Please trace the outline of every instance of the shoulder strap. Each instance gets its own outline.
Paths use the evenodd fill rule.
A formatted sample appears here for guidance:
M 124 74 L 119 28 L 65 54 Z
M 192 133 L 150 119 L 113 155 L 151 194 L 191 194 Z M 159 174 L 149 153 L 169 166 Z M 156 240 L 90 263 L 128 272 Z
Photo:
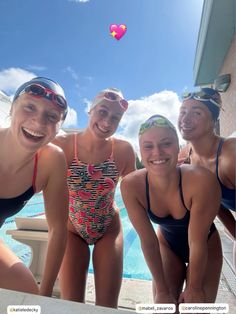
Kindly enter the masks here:
M 74 133 L 74 158 L 77 158 L 78 151 L 77 150 L 78 146 L 77 148 L 77 133 Z
M 35 184 L 37 173 L 38 157 L 38 153 L 36 153 L 34 159 L 34 166 L 33 177 L 32 182 L 33 190 L 36 191 L 36 187 Z
M 219 181 L 218 170 L 218 165 L 219 161 L 218 161 L 220 153 L 221 153 L 222 148 L 224 141 L 225 140 L 221 138 L 217 149 L 216 158 L 216 174 Z
M 146 173 L 145 181 L 146 185 L 146 198 L 148 207 L 147 210 L 150 210 L 150 203 L 149 188 L 148 177 L 148 173 Z
M 115 141 L 113 137 L 111 139 L 111 144 L 112 148 L 110 157 L 109 158 L 110 160 L 114 160 L 114 143 Z
M 182 176 L 181 169 L 179 166 L 179 187 L 180 195 L 182 203 L 186 210 L 188 210 L 185 204 L 183 195 L 182 182 Z

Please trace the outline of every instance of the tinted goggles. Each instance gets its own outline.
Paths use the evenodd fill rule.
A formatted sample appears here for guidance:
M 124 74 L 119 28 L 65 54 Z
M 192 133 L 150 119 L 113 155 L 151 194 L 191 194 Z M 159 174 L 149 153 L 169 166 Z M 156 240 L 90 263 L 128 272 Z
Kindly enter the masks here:
M 34 83 L 25 87 L 20 93 L 19 96 L 25 93 L 29 94 L 30 95 L 41 97 L 43 97 L 51 101 L 56 105 L 60 107 L 62 110 L 67 111 L 67 103 L 65 99 L 61 96 L 57 94 L 53 91 L 39 84 Z
M 198 100 L 204 102 L 210 102 L 219 108 L 222 109 L 222 107 L 221 102 L 217 101 L 218 100 L 214 98 L 213 95 L 210 95 L 204 92 L 204 91 L 201 91 L 197 92 L 187 92 L 182 95 L 182 98 L 183 100 L 192 99 Z
M 128 106 L 128 102 L 124 99 L 123 99 L 118 95 L 112 92 L 105 92 L 100 94 L 95 98 L 100 98 L 105 99 L 109 101 L 114 101 L 118 102 L 121 108 L 125 111 L 127 110 Z

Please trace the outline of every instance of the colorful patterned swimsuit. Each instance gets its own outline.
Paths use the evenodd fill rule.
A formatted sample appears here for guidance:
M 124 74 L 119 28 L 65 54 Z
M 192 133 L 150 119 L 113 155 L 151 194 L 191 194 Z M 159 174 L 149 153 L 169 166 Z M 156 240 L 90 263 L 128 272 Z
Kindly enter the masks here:
M 114 142 L 112 139 L 112 151 L 110 157 L 103 162 L 97 165 L 89 164 L 79 161 L 77 155 L 77 137 L 75 133 L 74 140 L 74 158 L 68 170 L 68 175 L 67 179 L 70 197 L 69 200 L 69 218 L 75 229 L 81 237 L 83 239 L 89 244 L 93 244 L 104 235 L 107 229 L 111 223 L 115 212 L 114 195 L 116 186 L 119 178 L 119 174 L 113 156 L 113 150 Z

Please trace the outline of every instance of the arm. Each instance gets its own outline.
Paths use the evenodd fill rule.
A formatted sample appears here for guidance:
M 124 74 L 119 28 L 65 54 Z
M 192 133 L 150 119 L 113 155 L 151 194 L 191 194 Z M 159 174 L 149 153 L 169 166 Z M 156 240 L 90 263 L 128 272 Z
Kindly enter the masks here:
M 230 138 L 225 140 L 222 150 L 222 154 L 220 156 L 219 169 L 220 177 L 221 179 L 228 188 L 235 189 L 235 184 L 236 176 L 235 178 L 236 164 L 236 139 L 234 138 Z M 225 208 L 222 203 L 221 206 L 220 210 L 218 214 L 218 217 L 221 221 L 225 227 L 226 227 L 232 238 L 234 241 L 236 238 L 236 223 L 235 218 L 230 210 L 234 208 Z
M 170 294 L 168 290 L 167 285 L 165 281 L 158 239 L 156 234 L 144 208 L 138 199 L 142 195 L 144 195 L 144 186 L 140 191 L 140 185 L 141 183 L 138 176 L 136 176 L 137 171 L 127 176 L 122 180 L 121 185 L 121 191 L 122 195 L 130 220 L 139 236 L 143 253 L 147 264 L 152 275 L 154 283 L 156 287 L 157 293 L 155 297 L 155 302 L 164 303 L 175 303 L 174 298 Z
M 68 199 L 67 176 L 67 170 L 65 158 L 63 154 L 58 148 L 56 152 L 52 152 L 46 157 L 48 172 L 48 180 L 43 192 L 45 206 L 45 210 L 48 226 L 48 243 L 47 252 L 42 282 L 40 288 L 40 294 L 50 296 L 52 293 L 53 287 L 60 268 L 66 245 L 68 210 Z
M 197 170 L 197 174 L 190 183 L 191 185 L 191 201 L 192 203 L 190 213 L 190 219 L 188 231 L 189 245 L 189 251 L 190 249 L 189 257 L 188 276 L 187 285 L 184 292 L 184 302 L 204 302 L 203 282 L 206 275 L 206 267 L 208 256 L 208 233 L 211 225 L 218 212 L 221 194 L 219 185 L 214 175 L 206 169 L 201 168 Z
M 135 154 L 133 148 L 130 143 L 129 143 L 125 141 L 123 142 L 122 143 L 122 149 L 120 152 L 120 159 L 121 157 L 124 161 L 124 165 L 122 168 L 121 176 L 123 177 L 127 175 L 129 173 L 135 170 L 136 170 L 136 161 Z

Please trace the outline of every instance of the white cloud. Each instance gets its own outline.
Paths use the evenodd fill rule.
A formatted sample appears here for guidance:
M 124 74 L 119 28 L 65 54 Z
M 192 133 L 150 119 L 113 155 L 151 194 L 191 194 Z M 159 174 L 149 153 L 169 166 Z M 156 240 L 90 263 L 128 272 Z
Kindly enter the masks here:
M 140 124 L 150 117 L 155 114 L 160 114 L 166 117 L 177 127 L 177 121 L 180 104 L 181 104 L 176 93 L 172 91 L 166 91 L 166 90 L 140 99 L 134 100 L 129 100 L 129 107 L 127 111 L 124 115 L 120 123 L 120 128 L 117 134 L 118 137 L 128 140 L 132 143 L 136 151 L 138 151 L 138 133 Z
M 69 0 L 69 2 L 83 3 L 89 2 L 91 0 Z
M 13 94 L 20 85 L 21 85 L 25 82 L 37 76 L 33 73 L 20 68 L 9 68 L 4 70 L 0 71 L 0 89 L 9 94 Z
M 30 65 L 26 67 L 28 68 L 26 69 L 38 71 L 44 71 L 48 69 L 44 66 L 34 65 Z
M 71 68 L 73 67 L 67 66 L 68 67 L 64 70 L 69 73 L 70 73 L 70 75 L 74 78 L 72 79 L 78 80 L 78 76 L 76 72 L 74 72 L 76 71 Z
M 74 109 L 69 107 L 68 110 L 68 111 L 64 124 L 63 122 L 63 127 L 75 126 L 74 127 L 77 125 L 77 113 Z

